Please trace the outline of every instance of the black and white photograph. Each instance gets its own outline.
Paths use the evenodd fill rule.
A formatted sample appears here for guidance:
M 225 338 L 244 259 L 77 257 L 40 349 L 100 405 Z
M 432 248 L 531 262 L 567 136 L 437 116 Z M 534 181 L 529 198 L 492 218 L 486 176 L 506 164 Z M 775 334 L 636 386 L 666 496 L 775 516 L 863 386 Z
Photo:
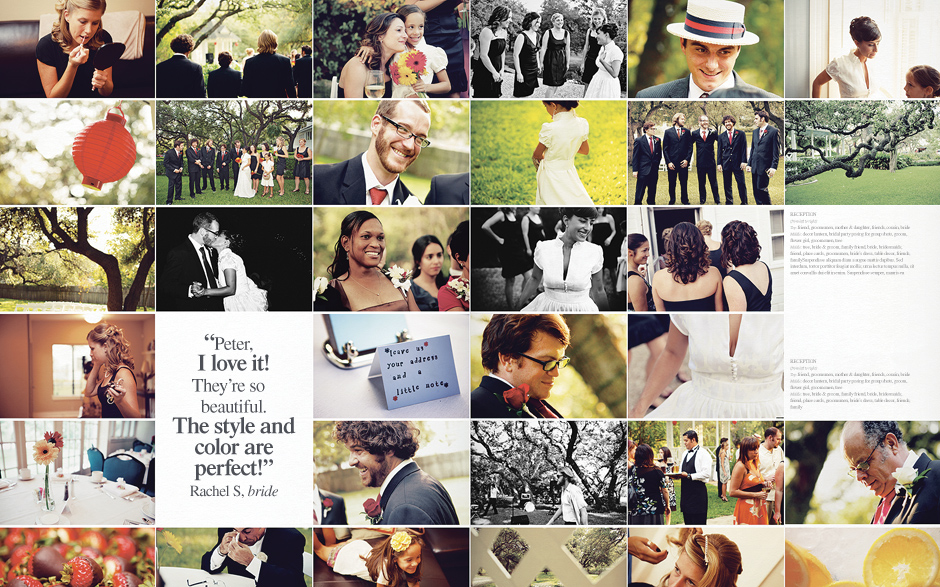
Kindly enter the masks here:
M 473 2 L 471 10 L 471 27 L 474 49 L 472 64 L 472 98 L 597 99 L 618 99 L 626 97 L 626 69 L 625 54 L 627 49 L 626 4 L 623 0 L 607 0 L 593 4 L 533 0 L 506 2 L 483 0 Z
M 528 207 L 477 207 L 472 210 L 471 223 L 473 230 L 473 258 L 480 260 L 471 271 L 477 290 L 474 300 L 474 310 L 572 313 L 576 312 L 621 311 L 625 310 L 625 295 L 617 292 L 618 269 L 625 242 L 626 211 L 621 207 L 573 207 L 565 208 L 532 206 Z
M 234 208 L 194 208 L 178 209 L 160 208 L 157 216 L 163 224 L 159 234 L 161 244 L 157 250 L 158 281 L 157 304 L 160 311 L 226 311 L 230 312 L 311 311 L 310 293 L 312 286 L 312 215 L 309 208 L 244 209 Z
M 473 420 L 470 431 L 471 457 L 471 516 L 473 526 L 502 525 L 568 525 L 585 526 L 626 525 L 627 509 L 627 425 L 625 421 L 588 420 L 560 422 L 517 421 L 508 423 L 486 420 Z

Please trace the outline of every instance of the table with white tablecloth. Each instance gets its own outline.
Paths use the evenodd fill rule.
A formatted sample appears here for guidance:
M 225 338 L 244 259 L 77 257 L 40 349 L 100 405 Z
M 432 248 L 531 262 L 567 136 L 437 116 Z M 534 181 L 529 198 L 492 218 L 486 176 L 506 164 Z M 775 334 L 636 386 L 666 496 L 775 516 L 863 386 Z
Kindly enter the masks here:
M 249 578 L 225 573 L 215 574 L 210 574 L 200 569 L 195 569 L 172 567 L 160 567 L 159 572 L 165 587 L 184 587 L 198 585 L 202 587 L 255 587 L 255 581 Z
M 63 514 L 68 521 L 60 520 L 54 525 L 89 525 L 118 526 L 125 525 L 125 520 L 135 523 L 154 525 L 145 518 L 145 513 L 153 520 L 155 503 L 153 499 L 138 493 L 127 499 L 110 495 L 103 490 L 100 485 L 92 483 L 89 476 L 71 475 L 74 482 L 70 484 L 69 513 Z M 44 478 L 39 476 L 29 480 L 17 480 L 14 486 L 0 491 L 0 526 L 39 525 L 38 517 L 41 513 L 36 490 L 44 486 Z M 55 512 L 61 514 L 64 505 L 65 481 L 50 481 L 51 491 L 55 504 Z

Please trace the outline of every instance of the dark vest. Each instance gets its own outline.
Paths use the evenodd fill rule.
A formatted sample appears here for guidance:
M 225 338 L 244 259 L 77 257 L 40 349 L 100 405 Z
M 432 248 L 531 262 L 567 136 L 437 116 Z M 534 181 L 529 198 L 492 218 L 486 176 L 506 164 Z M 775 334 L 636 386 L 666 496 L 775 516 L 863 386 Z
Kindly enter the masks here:
M 685 513 L 694 513 L 707 512 L 708 499 L 707 494 L 707 488 L 705 482 L 682 477 L 681 484 L 681 493 L 680 510 Z M 691 475 L 698 472 L 695 468 L 695 459 L 696 454 L 687 460 L 684 456 L 681 471 Z M 702 450 L 701 445 L 695 449 L 695 451 Z

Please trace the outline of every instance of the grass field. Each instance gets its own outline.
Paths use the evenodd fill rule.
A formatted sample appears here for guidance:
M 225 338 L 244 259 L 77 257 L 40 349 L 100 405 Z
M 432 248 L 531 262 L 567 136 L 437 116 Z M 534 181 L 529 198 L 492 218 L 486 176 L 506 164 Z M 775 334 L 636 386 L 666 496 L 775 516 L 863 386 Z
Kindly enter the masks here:
M 770 196 L 772 205 L 784 205 L 784 175 L 782 161 L 778 171 L 770 181 Z M 660 171 L 656 193 L 656 205 L 665 205 L 669 204 L 668 175 L 667 171 Z M 690 205 L 699 205 L 700 200 L 698 176 L 695 167 L 691 167 L 688 176 L 688 192 Z M 749 205 L 755 204 L 751 174 L 745 172 L 745 180 Z M 722 173 L 717 173 L 717 179 L 719 200 L 722 206 L 725 202 L 723 178 Z M 629 201 L 632 205 L 636 186 L 636 180 L 632 175 L 632 170 L 629 180 Z M 741 204 L 741 200 L 736 182 L 732 176 L 732 192 L 735 205 Z M 706 198 L 705 205 L 714 205 L 713 193 L 706 178 Z M 681 185 L 677 178 L 676 185 L 676 205 L 681 205 Z M 787 203 L 791 203 L 789 199 L 789 187 L 787 193 Z M 644 195 L 642 204 L 646 204 L 646 195 Z
M 189 197 L 189 185 L 187 177 L 183 177 L 183 187 L 182 200 L 176 202 L 172 205 L 193 205 L 204 206 L 227 205 L 311 205 L 312 195 L 304 195 L 305 187 L 303 181 L 300 182 L 300 191 L 296 193 L 291 192 L 294 188 L 294 178 L 285 178 L 285 194 L 282 198 L 279 194 L 279 187 L 275 179 L 274 198 L 261 197 L 262 189 L 259 184 L 257 195 L 253 198 L 234 198 L 234 183 L 230 181 L 230 190 L 213 192 L 210 187 L 194 199 Z M 168 181 L 166 175 L 158 175 L 156 183 L 157 204 L 165 204 L 168 186 Z M 218 180 L 216 177 L 216 187 L 219 188 Z
M 31 302 L 23 300 L 0 298 L 0 312 L 15 312 L 18 304 L 38 303 L 40 302 Z M 155 309 L 151 307 L 138 307 L 136 311 L 146 312 L 147 311 L 152 311 Z M 101 311 L 106 311 L 106 305 L 100 305 Z
M 923 205 L 940 204 L 940 189 L 936 188 L 940 175 L 940 167 L 908 167 L 893 173 L 882 170 L 866 169 L 861 177 L 848 179 L 843 170 L 832 170 L 814 177 L 816 182 L 805 185 L 789 185 L 786 189 L 786 203 L 790 205 Z
M 551 120 L 541 101 L 488 101 L 472 104 L 472 162 L 471 167 L 472 203 L 483 205 L 535 205 L 536 183 L 536 171 L 531 158 L 538 143 L 541 126 Z M 589 143 L 591 152 L 587 155 L 575 155 L 575 165 L 583 185 L 596 205 L 622 205 L 626 203 L 626 108 L 622 101 L 585 101 L 577 109 L 577 115 L 590 123 Z
M 406 173 L 399 175 L 401 181 L 408 187 L 409 191 L 419 199 L 423 203 L 430 189 L 431 178 L 421 177 Z M 340 160 L 314 155 L 314 164 L 334 164 Z

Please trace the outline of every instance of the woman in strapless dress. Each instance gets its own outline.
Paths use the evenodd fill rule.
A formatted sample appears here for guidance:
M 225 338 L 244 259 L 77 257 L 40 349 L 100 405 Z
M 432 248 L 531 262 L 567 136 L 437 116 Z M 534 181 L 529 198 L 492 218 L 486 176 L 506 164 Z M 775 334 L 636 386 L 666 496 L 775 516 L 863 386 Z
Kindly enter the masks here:
M 711 266 L 708 248 L 699 229 L 693 223 L 681 222 L 674 227 L 669 239 L 666 241 L 665 270 L 659 271 L 653 276 L 652 290 L 656 311 L 663 312 L 723 311 L 721 274 L 717 268 Z

